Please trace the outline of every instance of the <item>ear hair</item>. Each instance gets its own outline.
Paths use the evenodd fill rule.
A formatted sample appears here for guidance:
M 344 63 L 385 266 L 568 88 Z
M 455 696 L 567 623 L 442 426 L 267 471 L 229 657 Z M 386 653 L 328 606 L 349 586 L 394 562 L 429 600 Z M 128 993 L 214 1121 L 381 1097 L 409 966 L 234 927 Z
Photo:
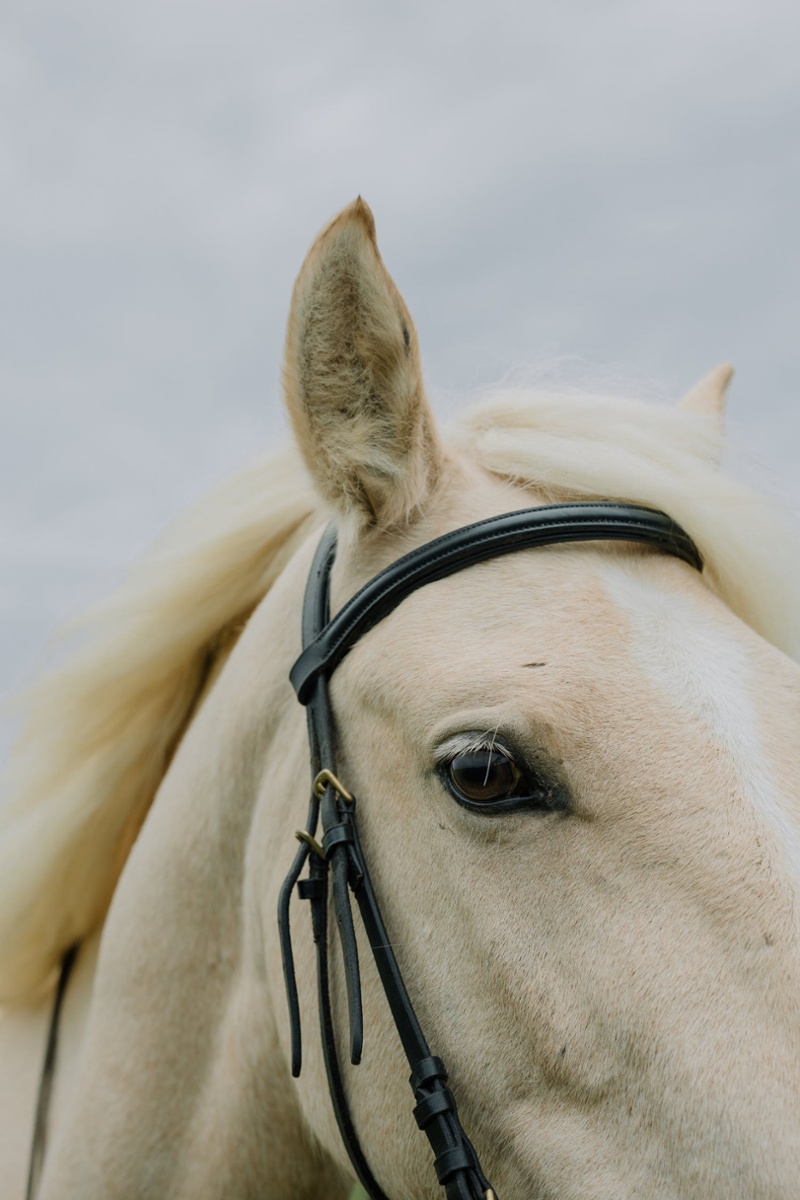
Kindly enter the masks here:
M 320 494 L 344 515 L 355 516 L 359 523 L 388 527 L 408 523 L 424 504 L 438 477 L 442 456 L 433 418 L 424 393 L 416 333 L 408 310 L 379 255 L 372 212 L 360 197 L 326 227 L 311 248 L 295 284 L 287 331 L 283 378 L 287 406 L 299 448 Z

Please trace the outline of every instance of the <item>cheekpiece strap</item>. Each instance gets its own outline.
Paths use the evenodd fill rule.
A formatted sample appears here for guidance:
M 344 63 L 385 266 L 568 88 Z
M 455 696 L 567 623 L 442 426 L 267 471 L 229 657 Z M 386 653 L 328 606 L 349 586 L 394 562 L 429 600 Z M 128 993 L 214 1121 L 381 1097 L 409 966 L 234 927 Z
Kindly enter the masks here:
M 414 550 L 378 574 L 330 620 L 330 576 L 337 540 L 332 525 L 324 533 L 312 563 L 303 606 L 303 651 L 291 671 L 291 680 L 307 712 L 313 785 L 305 830 L 297 831 L 301 844 L 280 894 L 278 916 L 292 1038 L 292 1073 L 298 1076 L 301 1066 L 300 1016 L 290 932 L 289 903 L 295 889 L 310 906 L 313 939 L 316 945 L 321 1036 L 330 1094 L 339 1130 L 355 1171 L 370 1200 L 388 1200 L 372 1172 L 358 1138 L 346 1094 L 337 1049 L 329 987 L 328 948 L 328 908 L 331 901 L 339 934 L 349 1013 L 351 1064 L 360 1062 L 363 1034 L 359 956 L 349 897 L 354 896 L 399 1037 L 411 1069 L 410 1082 L 414 1095 L 413 1117 L 430 1142 L 436 1174 L 448 1200 L 497 1200 L 462 1125 L 443 1061 L 431 1053 L 411 1003 L 369 875 L 358 833 L 355 798 L 337 778 L 335 724 L 328 694 L 329 675 L 357 641 L 416 589 L 480 561 L 526 548 L 576 541 L 619 540 L 647 543 L 702 570 L 702 558 L 690 537 L 661 511 L 618 503 L 589 502 L 532 508 L 499 516 L 457 530 Z M 307 863 L 309 875 L 301 881 L 300 874 Z

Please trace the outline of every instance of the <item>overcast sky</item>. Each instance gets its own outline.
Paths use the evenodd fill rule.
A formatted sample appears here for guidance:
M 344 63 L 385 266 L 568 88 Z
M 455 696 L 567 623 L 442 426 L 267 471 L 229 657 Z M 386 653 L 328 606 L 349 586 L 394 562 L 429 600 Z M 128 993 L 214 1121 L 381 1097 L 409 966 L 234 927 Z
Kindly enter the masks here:
M 676 395 L 719 360 L 731 359 L 738 370 L 730 403 L 743 440 L 774 464 L 787 494 L 799 500 L 797 372 L 800 71 L 800 9 L 795 0 L 679 0 L 369 3 L 364 0 L 137 0 L 136 4 L 99 0 L 4 0 L 0 25 L 0 695 L 27 679 L 57 624 L 106 591 L 170 519 L 223 476 L 284 436 L 278 381 L 284 324 L 292 281 L 314 234 L 339 208 L 361 192 L 375 211 L 382 251 L 417 320 L 431 392 L 449 412 L 465 394 L 543 358 L 573 356 L 650 394 Z

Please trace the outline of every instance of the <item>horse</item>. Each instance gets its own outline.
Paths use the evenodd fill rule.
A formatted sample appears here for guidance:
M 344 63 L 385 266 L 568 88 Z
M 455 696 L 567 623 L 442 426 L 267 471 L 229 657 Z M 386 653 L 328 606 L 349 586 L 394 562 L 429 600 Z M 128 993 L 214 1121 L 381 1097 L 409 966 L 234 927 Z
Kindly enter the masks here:
M 502 388 L 441 432 L 425 395 L 416 327 L 378 252 L 373 214 L 360 198 L 341 212 L 314 241 L 293 290 L 286 340 L 284 387 L 295 448 L 260 460 L 185 517 L 92 618 L 75 658 L 31 693 L 26 727 L 8 773 L 0 834 L 0 1093 L 4 1198 L 22 1197 L 52 991 L 66 951 L 79 947 L 62 1014 L 39 1200 L 303 1200 L 348 1197 L 355 1177 L 332 1110 L 317 1023 L 314 937 L 303 901 L 291 900 L 290 920 L 304 1060 L 294 1079 L 276 907 L 308 801 L 310 774 L 305 715 L 288 681 L 301 646 L 302 593 L 323 529 L 334 520 L 338 536 L 329 597 L 335 613 L 378 572 L 439 536 L 511 512 L 569 502 L 610 501 L 659 509 L 687 531 L 702 557 L 702 571 L 652 546 L 608 540 L 550 545 L 483 561 L 415 590 L 363 636 L 330 677 L 340 780 L 358 798 L 361 839 L 397 961 L 432 1048 L 446 1063 L 461 1119 L 496 1194 L 506 1199 L 791 1200 L 800 1180 L 800 699 L 797 554 L 780 508 L 722 470 L 724 398 L 731 368 L 717 367 L 672 408 L 623 398 Z M 340 1068 L 357 1137 L 385 1196 L 424 1199 L 440 1195 L 427 1147 L 409 1111 L 407 1070 L 375 963 L 362 953 L 363 1060 Z M 348 1011 L 346 970 L 331 954 L 332 1025 L 343 1044 Z

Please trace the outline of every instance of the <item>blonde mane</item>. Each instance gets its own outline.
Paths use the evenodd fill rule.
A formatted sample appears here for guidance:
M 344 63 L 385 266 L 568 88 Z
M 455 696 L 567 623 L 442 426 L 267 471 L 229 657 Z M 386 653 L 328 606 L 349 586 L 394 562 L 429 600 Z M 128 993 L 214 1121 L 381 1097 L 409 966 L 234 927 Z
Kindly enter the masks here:
M 101 922 L 126 858 L 201 691 L 208 663 L 230 642 L 323 513 L 295 451 L 263 459 L 214 493 L 171 531 L 119 592 L 89 616 L 86 645 L 69 665 L 33 689 L 26 701 L 26 724 L 4 782 L 5 799 L 0 815 L 0 1001 L 23 1001 L 47 984 L 63 951 Z M 713 418 L 616 399 L 509 391 L 489 398 L 451 430 L 452 442 L 490 471 L 554 499 L 592 497 L 626 500 L 664 509 L 691 533 L 705 558 L 708 583 L 737 614 L 770 641 L 794 656 L 799 648 L 795 541 L 776 506 L 717 469 L 722 437 Z
M 591 498 L 618 500 L 648 505 L 666 512 L 690 533 L 704 558 L 704 579 L 730 609 L 767 640 L 795 659 L 800 653 L 800 583 L 797 533 L 782 506 L 719 469 L 725 445 L 721 420 L 715 415 L 586 393 L 565 395 L 508 389 L 489 396 L 459 423 L 452 440 L 492 472 L 543 493 L 552 500 Z
M 202 689 L 210 662 L 228 647 L 322 513 L 296 453 L 264 457 L 212 493 L 169 531 L 116 594 L 88 614 L 81 624 L 86 646 L 62 669 L 33 688 L 21 701 L 26 721 L 3 784 L 3 806 L 0 810 L 0 1002 L 22 1002 L 46 985 L 65 948 L 95 927 L 103 918 L 127 856 Z

